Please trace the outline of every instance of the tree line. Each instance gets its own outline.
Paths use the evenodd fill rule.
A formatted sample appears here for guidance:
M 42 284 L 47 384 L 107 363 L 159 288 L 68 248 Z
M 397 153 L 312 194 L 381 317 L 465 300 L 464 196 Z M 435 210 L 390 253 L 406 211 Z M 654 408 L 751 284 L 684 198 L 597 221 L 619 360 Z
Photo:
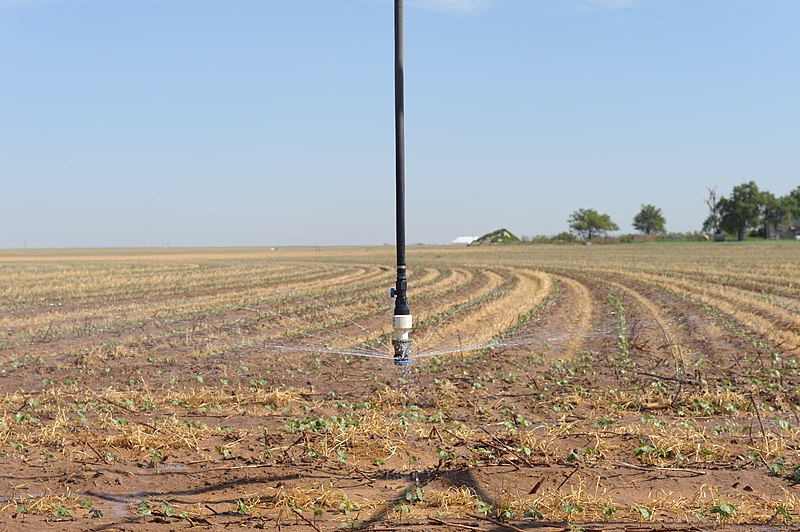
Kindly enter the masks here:
M 756 231 L 756 235 L 765 238 L 778 238 L 779 227 L 800 217 L 800 187 L 797 187 L 784 196 L 779 197 L 768 191 L 760 189 L 753 180 L 734 187 L 729 197 L 716 198 L 716 188 L 708 189 L 708 196 L 706 203 L 709 209 L 709 215 L 704 222 L 703 229 L 716 235 L 726 232 L 736 235 L 739 241 L 743 241 L 748 230 Z
M 712 233 L 717 239 L 726 233 L 736 235 L 737 240 L 744 240 L 749 229 L 762 238 L 777 238 L 780 227 L 800 218 L 800 185 L 784 196 L 776 196 L 768 191 L 759 189 L 755 182 L 751 181 L 734 187 L 730 195 L 717 197 L 716 187 L 708 189 L 708 196 L 705 201 L 709 209 L 709 215 L 704 222 L 702 231 Z M 579 209 L 570 215 L 568 222 L 571 232 L 590 242 L 595 236 L 604 236 L 610 231 L 615 231 L 619 229 L 608 214 L 600 213 L 593 209 Z M 666 229 L 666 220 L 660 208 L 650 204 L 643 204 L 633 220 L 633 228 L 646 235 L 664 233 Z

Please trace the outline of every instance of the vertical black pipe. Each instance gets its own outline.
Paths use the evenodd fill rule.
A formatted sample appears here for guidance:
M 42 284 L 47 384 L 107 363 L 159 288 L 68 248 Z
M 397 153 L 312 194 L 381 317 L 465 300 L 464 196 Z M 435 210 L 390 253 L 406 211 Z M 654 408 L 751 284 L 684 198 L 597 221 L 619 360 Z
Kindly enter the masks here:
M 405 170 L 404 137 L 404 88 L 403 51 L 403 0 L 394 0 L 395 66 L 395 124 L 396 170 L 396 234 L 397 274 L 395 294 L 396 295 L 394 315 L 410 315 L 410 310 L 408 305 L 407 294 L 406 255 L 405 228 Z

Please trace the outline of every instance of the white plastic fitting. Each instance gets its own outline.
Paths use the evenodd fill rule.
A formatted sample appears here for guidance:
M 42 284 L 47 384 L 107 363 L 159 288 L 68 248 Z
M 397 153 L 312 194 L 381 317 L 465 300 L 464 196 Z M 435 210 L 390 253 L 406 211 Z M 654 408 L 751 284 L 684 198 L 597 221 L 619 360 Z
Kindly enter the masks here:
M 412 315 L 393 315 L 393 326 L 395 333 L 395 339 L 398 340 L 405 341 L 409 340 L 409 333 L 413 327 Z

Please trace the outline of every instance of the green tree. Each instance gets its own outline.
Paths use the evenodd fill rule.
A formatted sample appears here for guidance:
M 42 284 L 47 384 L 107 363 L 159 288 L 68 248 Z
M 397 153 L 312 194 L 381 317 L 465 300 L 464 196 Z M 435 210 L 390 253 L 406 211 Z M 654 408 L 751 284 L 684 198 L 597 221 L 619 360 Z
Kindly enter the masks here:
M 609 214 L 601 214 L 593 209 L 580 209 L 572 213 L 568 219 L 569 226 L 571 230 L 586 240 L 591 241 L 593 237 L 602 234 L 619 229 L 617 225 L 611 220 Z
M 633 223 L 633 227 L 637 230 L 647 235 L 654 233 L 659 233 L 664 232 L 666 221 L 662 213 L 661 209 L 649 204 L 643 204 L 639 212 L 634 218 Z
M 730 233 L 736 233 L 738 241 L 744 241 L 746 229 L 758 226 L 762 195 L 755 182 L 751 181 L 734 187 L 730 198 L 723 197 L 719 200 L 720 222 L 720 228 Z
M 774 239 L 778 237 L 778 226 L 789 218 L 791 210 L 791 200 L 790 196 L 778 198 L 774 196 L 771 192 L 763 191 L 761 201 L 761 219 L 763 226 L 763 237 L 768 239 L 771 235 Z
M 798 186 L 787 195 L 783 197 L 789 212 L 789 216 L 792 218 L 800 218 L 800 186 Z

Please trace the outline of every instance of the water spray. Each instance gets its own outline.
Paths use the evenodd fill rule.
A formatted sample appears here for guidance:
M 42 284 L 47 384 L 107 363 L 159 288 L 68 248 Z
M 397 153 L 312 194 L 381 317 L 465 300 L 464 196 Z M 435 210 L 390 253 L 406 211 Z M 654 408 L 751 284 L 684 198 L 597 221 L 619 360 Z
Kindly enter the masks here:
M 395 67 L 395 127 L 396 181 L 396 231 L 397 275 L 395 287 L 390 292 L 395 301 L 392 325 L 395 333 L 392 342 L 394 353 L 394 363 L 398 366 L 407 366 L 411 364 L 412 343 L 409 334 L 413 326 L 407 295 L 406 251 L 405 240 L 405 186 L 404 151 L 404 84 L 403 61 L 403 0 L 394 0 Z

